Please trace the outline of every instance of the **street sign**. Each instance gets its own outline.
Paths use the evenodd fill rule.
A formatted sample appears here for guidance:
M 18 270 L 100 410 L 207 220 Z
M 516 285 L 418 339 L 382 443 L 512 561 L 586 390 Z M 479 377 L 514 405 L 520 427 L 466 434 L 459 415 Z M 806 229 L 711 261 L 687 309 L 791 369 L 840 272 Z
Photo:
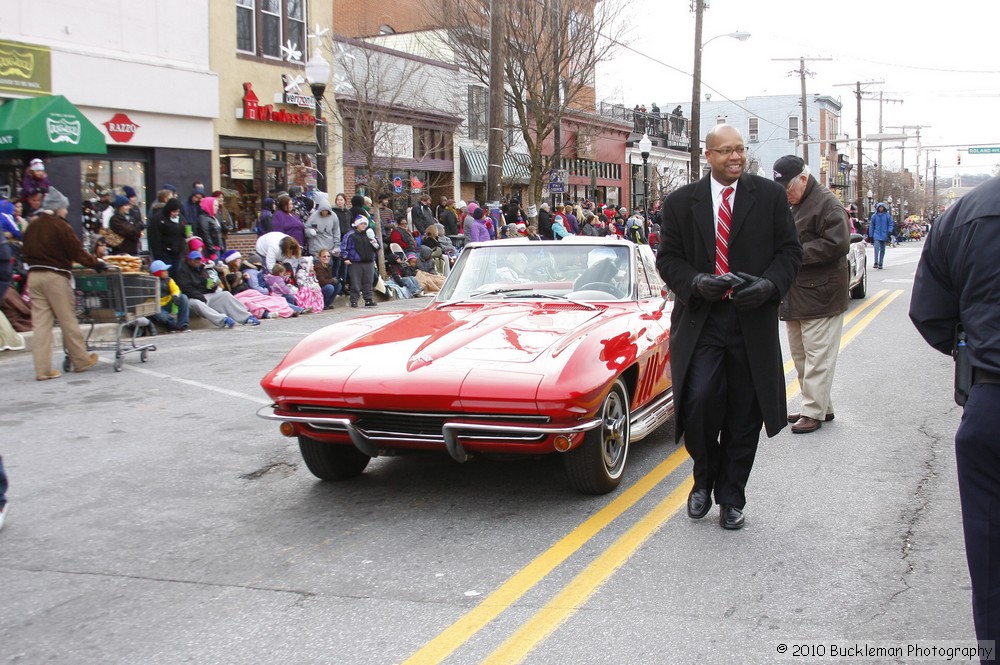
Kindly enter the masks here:
M 565 169 L 553 169 L 548 172 L 548 185 L 550 193 L 566 193 L 567 189 L 569 175 L 569 171 Z
M 973 147 L 968 149 L 968 154 L 993 154 L 1000 153 L 1000 147 Z

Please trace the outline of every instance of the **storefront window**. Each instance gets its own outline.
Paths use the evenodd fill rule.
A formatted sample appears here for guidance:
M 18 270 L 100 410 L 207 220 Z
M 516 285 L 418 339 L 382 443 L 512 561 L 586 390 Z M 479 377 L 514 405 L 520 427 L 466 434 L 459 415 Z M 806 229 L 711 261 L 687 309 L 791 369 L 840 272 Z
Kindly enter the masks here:
M 255 229 L 262 200 L 260 189 L 261 172 L 260 151 L 222 148 L 220 152 L 220 177 L 221 189 L 225 195 L 226 206 L 233 219 L 236 231 L 246 231 Z
M 397 215 L 405 213 L 406 209 L 416 204 L 421 196 L 430 192 L 427 182 L 430 173 L 423 170 L 396 170 L 391 173 L 387 171 L 376 171 L 373 178 L 369 178 L 367 170 L 363 168 L 357 168 L 355 172 L 355 190 L 360 194 L 369 196 L 375 202 L 379 193 L 388 193 L 391 197 L 390 206 Z
M 122 160 L 81 160 L 81 192 L 82 200 L 87 200 L 98 197 L 101 192 L 108 191 L 112 192 L 112 198 L 118 194 L 123 194 L 122 188 L 127 185 L 136 190 L 139 210 L 146 212 L 145 173 L 146 166 L 142 161 Z
M 275 195 L 279 191 L 287 191 L 290 186 L 298 185 L 305 191 L 316 187 L 315 146 L 300 144 L 284 144 L 270 141 L 265 142 L 235 138 L 220 138 L 220 159 L 219 168 L 221 188 L 226 197 L 226 205 L 234 221 L 237 231 L 251 231 L 255 229 L 264 198 Z
M 317 184 L 316 176 L 317 172 L 314 155 L 303 153 L 288 153 L 287 164 L 287 185 L 299 185 L 305 191 L 316 188 Z

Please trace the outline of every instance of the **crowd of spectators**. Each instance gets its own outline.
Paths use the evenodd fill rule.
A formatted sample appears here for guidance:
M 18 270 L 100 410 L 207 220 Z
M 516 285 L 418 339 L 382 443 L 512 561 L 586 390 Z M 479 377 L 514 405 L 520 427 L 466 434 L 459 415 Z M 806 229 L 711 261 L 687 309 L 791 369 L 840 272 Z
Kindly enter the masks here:
M 245 256 L 227 245 L 233 225 L 221 191 L 208 192 L 202 182 L 194 182 L 184 198 L 175 186 L 163 183 L 145 214 L 132 187 L 124 186 L 118 191 L 99 191 L 96 198 L 83 202 L 82 245 L 88 254 L 98 259 L 116 255 L 146 255 L 149 271 L 160 279 L 160 309 L 146 333 L 190 331 L 190 317 L 199 316 L 221 328 L 259 324 L 262 319 L 295 316 L 333 308 L 342 297 L 353 307 L 376 307 L 374 288 L 395 297 L 416 297 L 437 293 L 465 243 L 509 238 L 560 239 L 573 235 L 598 236 L 614 234 L 638 243 L 658 243 L 658 225 L 640 212 L 584 201 L 554 206 L 544 202 L 530 219 L 516 197 L 484 204 L 444 197 L 435 205 L 426 193 L 406 210 L 392 211 L 389 195 L 379 196 L 377 208 L 368 196 L 336 194 L 332 201 L 326 193 L 293 187 L 263 199 L 256 230 L 255 252 Z M 28 273 L 19 247 L 26 229 L 44 210 L 43 199 L 51 188 L 42 160 L 34 159 L 26 169 L 19 197 L 0 198 L 0 229 L 6 241 L 0 251 L 9 256 L 10 276 L 0 309 L 0 332 L 12 325 L 15 333 L 31 330 L 30 298 L 26 286 Z M 16 337 L 0 337 L 0 348 L 19 346 Z

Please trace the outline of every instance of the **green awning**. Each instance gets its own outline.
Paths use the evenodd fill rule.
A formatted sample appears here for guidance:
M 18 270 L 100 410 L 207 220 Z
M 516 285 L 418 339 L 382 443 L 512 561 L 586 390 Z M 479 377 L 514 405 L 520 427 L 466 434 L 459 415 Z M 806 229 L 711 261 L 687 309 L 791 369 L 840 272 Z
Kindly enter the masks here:
M 462 182 L 486 183 L 488 160 L 487 152 L 470 148 L 460 147 L 461 155 L 461 170 Z M 524 153 L 506 153 L 503 158 L 502 177 L 513 184 L 528 184 L 530 180 L 530 156 Z
M 73 154 L 107 154 L 107 148 L 103 134 L 71 103 L 61 95 L 11 100 L 0 106 L 0 151 L 21 150 L 39 152 Z

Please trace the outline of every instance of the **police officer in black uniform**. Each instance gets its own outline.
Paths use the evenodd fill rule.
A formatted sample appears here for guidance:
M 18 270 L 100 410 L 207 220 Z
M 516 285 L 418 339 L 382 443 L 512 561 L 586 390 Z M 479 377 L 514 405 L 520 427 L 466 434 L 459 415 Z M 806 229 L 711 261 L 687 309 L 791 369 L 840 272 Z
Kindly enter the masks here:
M 1000 435 L 1000 326 L 1000 177 L 995 177 L 963 197 L 935 222 L 925 242 L 914 283 L 909 314 L 919 332 L 931 346 L 946 354 L 957 352 L 956 369 L 961 368 L 964 353 L 971 371 L 956 374 L 956 401 L 964 403 L 964 413 L 956 434 L 956 458 L 967 558 L 972 585 L 973 616 L 978 640 L 1000 640 Z M 958 325 L 965 333 L 957 336 Z

